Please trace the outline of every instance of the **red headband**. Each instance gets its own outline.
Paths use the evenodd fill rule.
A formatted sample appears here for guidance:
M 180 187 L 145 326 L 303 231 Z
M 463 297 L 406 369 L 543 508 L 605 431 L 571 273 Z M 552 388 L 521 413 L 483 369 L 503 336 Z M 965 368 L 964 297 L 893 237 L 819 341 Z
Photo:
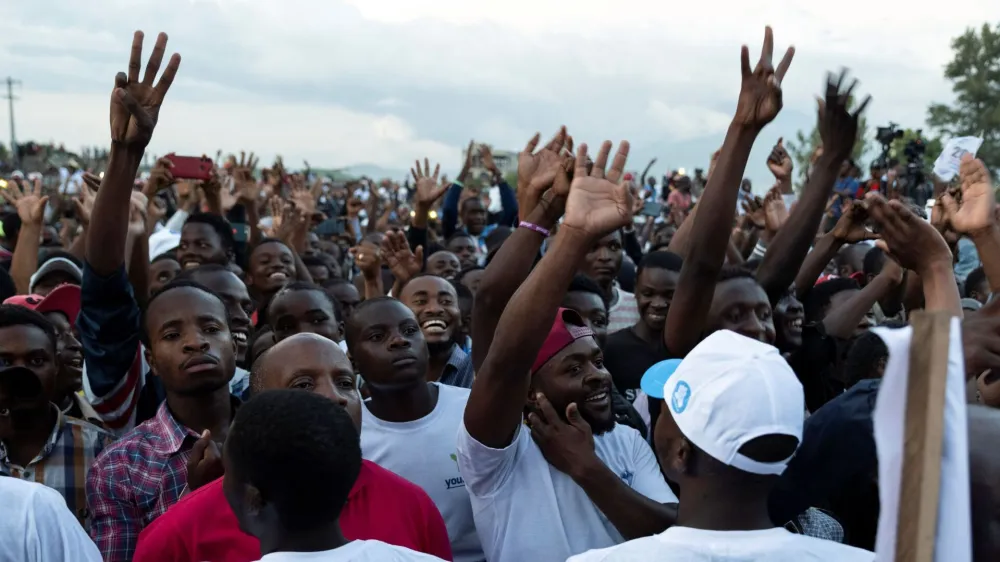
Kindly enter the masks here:
M 555 355 L 578 339 L 595 335 L 590 328 L 586 327 L 582 318 L 576 311 L 564 308 L 559 308 L 557 315 L 548 335 L 531 369 L 532 374 L 536 373 L 541 367 Z

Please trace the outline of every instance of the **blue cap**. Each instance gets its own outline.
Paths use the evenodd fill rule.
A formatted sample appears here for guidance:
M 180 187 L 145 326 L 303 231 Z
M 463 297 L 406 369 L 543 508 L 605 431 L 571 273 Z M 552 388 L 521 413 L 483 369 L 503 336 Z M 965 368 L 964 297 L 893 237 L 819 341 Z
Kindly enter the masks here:
M 659 399 L 663 398 L 665 384 L 681 363 L 681 359 L 669 359 L 657 363 L 650 367 L 644 374 L 641 379 L 640 386 L 641 390 L 648 396 Z

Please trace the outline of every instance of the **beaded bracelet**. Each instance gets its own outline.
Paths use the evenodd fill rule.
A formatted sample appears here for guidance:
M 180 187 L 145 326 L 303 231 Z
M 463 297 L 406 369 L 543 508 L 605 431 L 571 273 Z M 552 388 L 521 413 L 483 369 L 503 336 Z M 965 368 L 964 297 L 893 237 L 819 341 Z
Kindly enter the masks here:
M 536 224 L 525 221 L 520 221 L 519 227 L 527 228 L 541 234 L 545 237 L 550 237 L 550 231 Z

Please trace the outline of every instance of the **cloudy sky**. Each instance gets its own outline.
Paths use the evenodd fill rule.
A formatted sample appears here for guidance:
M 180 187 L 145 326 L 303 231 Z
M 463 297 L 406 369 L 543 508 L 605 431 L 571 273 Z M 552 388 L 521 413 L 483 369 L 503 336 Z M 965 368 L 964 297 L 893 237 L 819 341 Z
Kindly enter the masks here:
M 784 83 L 785 109 L 760 137 L 747 172 L 760 190 L 770 181 L 764 160 L 776 138 L 811 127 L 816 117 L 813 96 L 820 92 L 826 71 L 848 66 L 861 81 L 860 91 L 874 96 L 867 116 L 873 126 L 890 120 L 915 128 L 923 125 L 929 102 L 950 100 L 950 85 L 942 79 L 942 66 L 950 59 L 949 40 L 969 26 L 1000 20 L 1000 4 L 994 0 L 965 0 L 956 10 L 928 2 L 919 7 L 909 0 L 839 0 L 834 2 L 703 0 L 683 4 L 642 0 L 281 0 L 34 0 L 0 0 L 0 74 L 22 79 L 16 109 L 18 140 L 59 141 L 71 148 L 108 143 L 108 98 L 116 71 L 126 70 L 132 30 L 147 32 L 146 57 L 158 30 L 170 34 L 169 52 L 180 52 L 184 60 L 164 106 L 150 152 L 195 154 L 248 149 L 270 158 L 281 153 L 293 168 L 306 158 L 315 168 L 370 164 L 397 171 L 406 169 L 415 157 L 427 156 L 453 171 L 460 167 L 461 150 L 470 139 L 517 151 L 536 130 L 548 134 L 565 123 L 578 141 L 631 140 L 630 168 L 639 169 L 656 156 L 655 173 L 678 167 L 706 167 L 709 154 L 719 145 L 739 92 L 739 45 L 748 44 L 756 60 L 765 24 L 773 25 L 778 52 L 794 43 L 798 52 Z M 5 121 L 0 138 L 8 139 Z

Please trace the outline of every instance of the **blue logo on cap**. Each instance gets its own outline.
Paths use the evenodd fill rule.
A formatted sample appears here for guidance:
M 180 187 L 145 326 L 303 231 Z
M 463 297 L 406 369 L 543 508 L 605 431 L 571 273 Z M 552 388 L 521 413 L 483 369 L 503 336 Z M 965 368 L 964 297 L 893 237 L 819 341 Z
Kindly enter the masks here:
M 683 413 L 687 407 L 691 393 L 689 385 L 684 381 L 679 381 L 676 386 L 671 398 L 671 402 L 674 412 L 678 413 Z

